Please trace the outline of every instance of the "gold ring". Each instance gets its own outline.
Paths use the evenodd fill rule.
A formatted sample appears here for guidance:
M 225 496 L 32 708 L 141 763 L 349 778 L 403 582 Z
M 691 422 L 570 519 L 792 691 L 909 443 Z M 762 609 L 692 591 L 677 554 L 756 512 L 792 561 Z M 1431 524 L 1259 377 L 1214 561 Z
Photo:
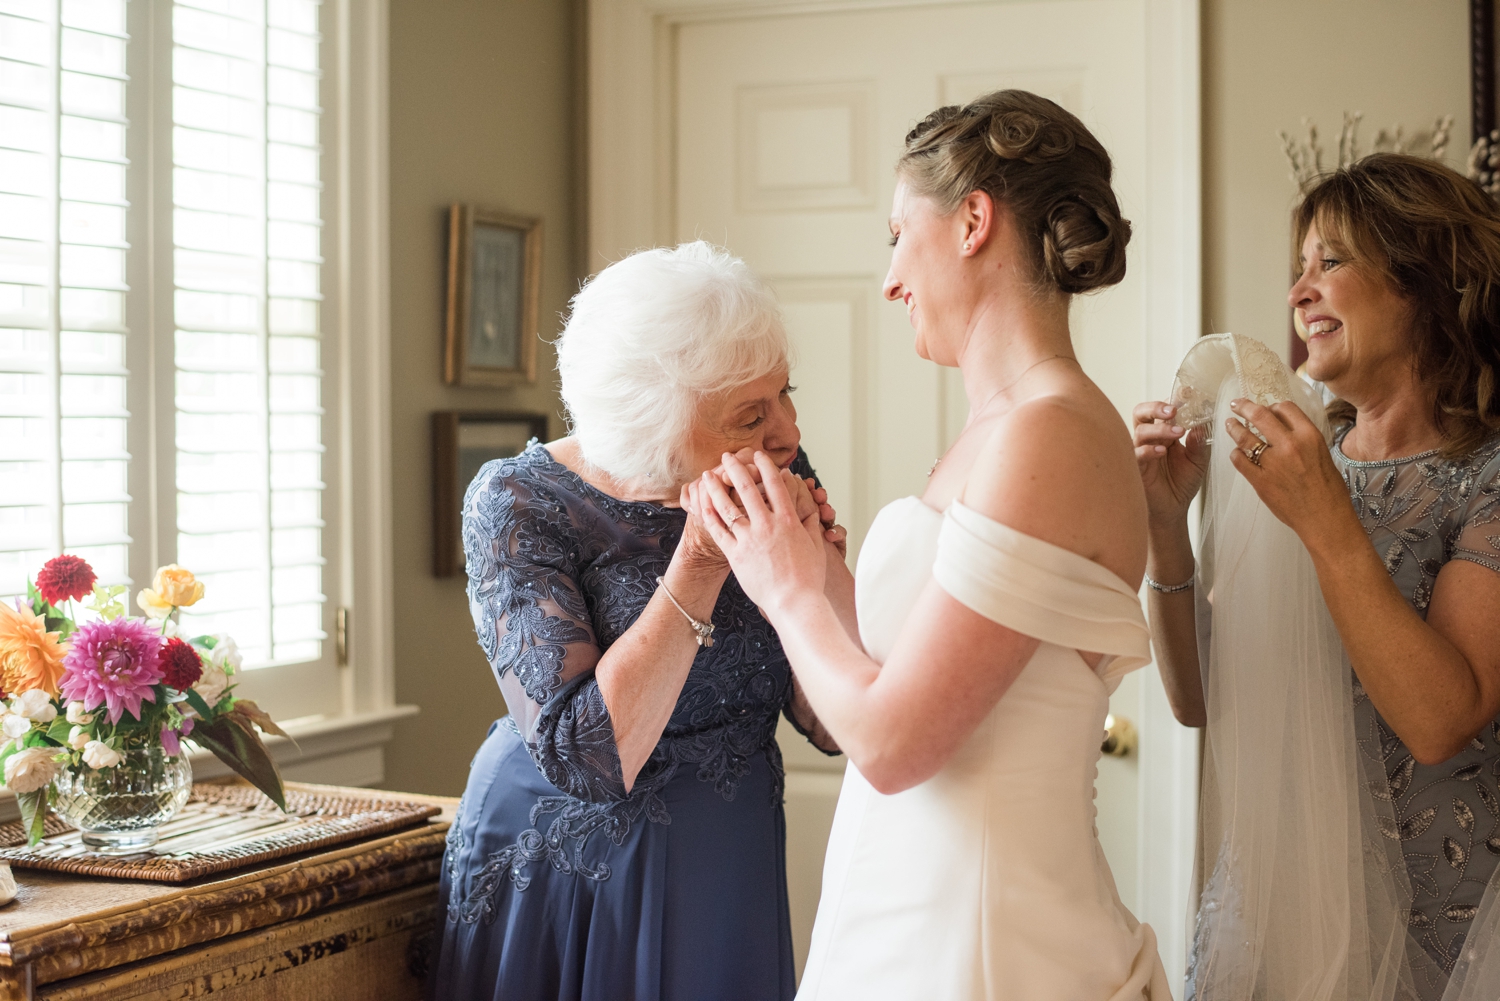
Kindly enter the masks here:
M 748 520 L 748 515 L 743 512 L 740 512 L 727 523 L 731 526 L 741 520 Z
M 1245 454 L 1252 463 L 1258 467 L 1261 467 L 1261 454 L 1270 447 L 1268 442 L 1260 441 L 1253 449 L 1247 450 Z

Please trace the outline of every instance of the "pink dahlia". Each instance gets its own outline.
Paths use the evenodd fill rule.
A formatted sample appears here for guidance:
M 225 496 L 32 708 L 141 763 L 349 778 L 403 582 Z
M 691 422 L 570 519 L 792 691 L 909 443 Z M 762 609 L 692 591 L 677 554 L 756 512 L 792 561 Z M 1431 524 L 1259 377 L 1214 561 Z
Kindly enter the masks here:
M 65 657 L 61 692 L 65 698 L 82 702 L 88 711 L 107 703 L 109 723 L 116 724 L 126 708 L 139 720 L 141 700 L 156 701 L 152 686 L 162 681 L 163 674 L 160 663 L 162 637 L 144 620 L 123 618 L 110 621 L 95 621 L 83 625 L 72 635 L 70 649 Z

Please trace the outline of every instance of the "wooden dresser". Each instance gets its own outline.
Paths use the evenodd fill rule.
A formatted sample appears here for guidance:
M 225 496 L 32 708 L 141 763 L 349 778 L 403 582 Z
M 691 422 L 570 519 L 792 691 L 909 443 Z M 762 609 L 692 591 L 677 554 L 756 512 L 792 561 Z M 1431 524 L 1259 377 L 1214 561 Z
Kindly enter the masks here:
M 438 902 L 437 883 L 446 834 L 457 800 L 413 795 L 402 797 L 442 806 L 443 813 L 422 825 L 395 833 L 176 885 L 58 874 L 16 868 L 19 898 L 0 909 L 0 1001 L 99 1001 L 210 998 L 220 1001 L 333 1001 L 413 1001 L 420 998 Z

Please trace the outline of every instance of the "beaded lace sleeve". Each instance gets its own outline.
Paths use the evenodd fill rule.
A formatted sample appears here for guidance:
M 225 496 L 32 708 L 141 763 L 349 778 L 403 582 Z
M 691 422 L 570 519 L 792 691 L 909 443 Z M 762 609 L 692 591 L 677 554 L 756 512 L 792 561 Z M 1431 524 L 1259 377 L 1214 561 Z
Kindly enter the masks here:
M 593 672 L 602 653 L 575 566 L 577 528 L 569 511 L 577 501 L 537 474 L 524 457 L 488 463 L 469 488 L 464 501 L 463 524 L 470 606 L 480 644 L 490 663 L 517 728 L 538 768 L 549 782 L 572 797 L 593 802 L 623 799 L 626 795 L 610 717 Z
M 1475 478 L 1472 495 L 1465 510 L 1463 522 L 1453 543 L 1452 558 L 1477 563 L 1493 571 L 1500 572 L 1500 437 L 1487 443 L 1484 450 L 1491 452 Z

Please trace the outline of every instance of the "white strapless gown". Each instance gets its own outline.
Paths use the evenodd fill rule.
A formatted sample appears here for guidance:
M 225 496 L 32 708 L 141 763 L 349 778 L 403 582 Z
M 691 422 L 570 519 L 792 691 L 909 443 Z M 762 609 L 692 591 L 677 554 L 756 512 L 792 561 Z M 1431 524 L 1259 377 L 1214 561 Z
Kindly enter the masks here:
M 955 502 L 944 516 L 911 496 L 884 507 L 864 540 L 856 575 L 858 620 L 865 651 L 882 663 L 930 576 L 968 608 L 1043 642 L 1017 679 L 969 739 L 936 776 L 902 794 L 878 794 L 851 763 L 848 767 L 827 850 L 821 899 L 798 1001 L 1125 1001 L 1169 1001 L 1171 995 L 1151 928 L 1138 922 L 1120 901 L 1095 829 L 1094 784 L 1109 696 L 1123 675 L 1149 662 L 1149 635 L 1137 593 L 1111 572 L 1079 555 L 1010 529 Z M 1106 654 L 1096 671 L 1089 669 L 1077 650 Z

